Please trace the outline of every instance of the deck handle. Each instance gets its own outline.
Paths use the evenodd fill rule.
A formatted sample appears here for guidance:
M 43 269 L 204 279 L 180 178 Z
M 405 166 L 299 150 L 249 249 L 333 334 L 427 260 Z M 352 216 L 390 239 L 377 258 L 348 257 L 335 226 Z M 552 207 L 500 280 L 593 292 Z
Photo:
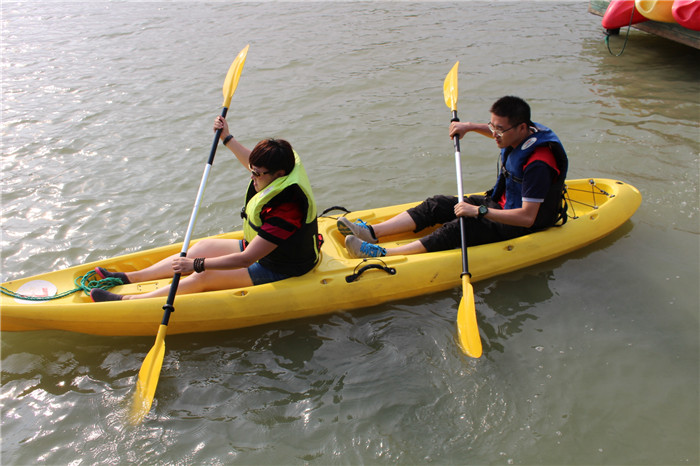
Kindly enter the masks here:
M 367 262 L 367 259 L 365 259 L 357 265 L 354 270 L 354 273 L 350 275 L 345 277 L 347 284 L 355 281 L 366 271 L 372 269 L 377 269 L 382 270 L 386 272 L 391 275 L 395 275 L 397 271 L 392 267 L 388 267 L 384 262 L 379 259 L 375 259 L 382 263 L 380 264 L 373 263 L 365 265 L 358 270 L 358 267 Z

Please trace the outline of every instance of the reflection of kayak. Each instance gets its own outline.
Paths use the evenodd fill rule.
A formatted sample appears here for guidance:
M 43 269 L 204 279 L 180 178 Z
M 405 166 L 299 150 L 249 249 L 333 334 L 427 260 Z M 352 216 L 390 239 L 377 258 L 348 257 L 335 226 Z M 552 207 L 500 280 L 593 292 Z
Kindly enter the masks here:
M 672 23 L 676 22 L 672 13 L 673 0 L 635 0 L 635 6 L 638 12 L 650 20 L 661 22 Z
M 682 26 L 696 31 L 700 31 L 700 0 L 675 0 L 672 9 L 672 15 L 677 23 Z
M 605 11 L 601 24 L 602 24 L 603 28 L 612 30 L 627 26 L 631 24 L 636 24 L 641 22 L 648 21 L 648 18 L 641 14 L 635 7 L 635 2 L 628 0 L 612 0 Z
M 305 275 L 274 283 L 244 288 L 177 296 L 167 334 L 213 331 L 238 328 L 362 307 L 454 288 L 460 285 L 461 253 L 459 249 L 441 252 L 367 260 L 349 258 L 341 235 L 337 230 L 335 217 L 319 217 L 319 229 L 324 237 L 321 260 L 315 269 Z M 113 335 L 154 335 L 161 321 L 164 298 L 95 303 L 82 291 L 54 300 L 33 302 L 5 295 L 5 291 L 18 292 L 34 289 L 37 295 L 58 295 L 75 288 L 75 282 L 99 265 L 111 270 L 124 271 L 140 269 L 181 250 L 181 245 L 176 244 L 4 283 L 0 304 L 2 308 L 0 328 L 5 331 L 59 329 L 92 334 Z M 597 179 L 593 180 L 568 180 L 569 221 L 564 225 L 508 241 L 469 248 L 468 254 L 473 282 L 542 262 L 578 249 L 607 235 L 629 219 L 641 203 L 641 195 L 634 187 L 615 180 Z M 371 223 L 390 217 L 416 204 L 412 203 L 355 212 L 347 215 L 349 219 L 361 218 Z M 112 291 L 122 294 L 133 294 L 168 285 L 171 279 L 114 287 Z M 383 245 L 394 246 L 415 239 L 415 234 L 387 238 Z M 241 238 L 243 232 L 233 232 L 218 237 Z

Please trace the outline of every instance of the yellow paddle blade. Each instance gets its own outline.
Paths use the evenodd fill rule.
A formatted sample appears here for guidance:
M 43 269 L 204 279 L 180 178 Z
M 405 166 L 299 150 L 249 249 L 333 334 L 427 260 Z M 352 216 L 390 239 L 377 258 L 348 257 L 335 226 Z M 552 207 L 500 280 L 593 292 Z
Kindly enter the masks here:
M 222 106 L 228 108 L 232 97 L 236 89 L 247 55 L 249 45 L 248 43 L 239 53 L 232 63 L 227 74 L 223 87 L 223 92 L 224 100 Z
M 161 324 L 158 331 L 154 345 L 149 352 L 146 357 L 139 372 L 138 380 L 129 417 L 129 421 L 132 425 L 136 425 L 140 424 L 145 416 L 150 410 L 159 378 L 165 352 L 165 334 L 167 330 L 167 326 Z
M 475 358 L 479 358 L 482 354 L 482 346 L 477 323 L 473 288 L 466 273 L 462 278 L 463 291 L 463 295 L 458 309 L 457 320 L 458 337 L 460 345 L 465 353 L 469 356 Z
M 457 61 L 451 70 L 446 77 L 444 84 L 444 96 L 446 105 L 453 111 L 457 111 L 458 89 L 458 71 L 459 61 Z

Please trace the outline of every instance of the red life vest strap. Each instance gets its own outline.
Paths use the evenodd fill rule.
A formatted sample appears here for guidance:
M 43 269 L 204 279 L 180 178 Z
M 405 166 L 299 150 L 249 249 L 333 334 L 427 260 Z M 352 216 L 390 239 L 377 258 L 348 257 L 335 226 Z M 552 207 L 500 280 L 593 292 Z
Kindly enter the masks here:
M 536 161 L 541 161 L 545 163 L 549 166 L 556 171 L 557 175 L 559 175 L 560 171 L 557 166 L 556 160 L 551 150 L 548 146 L 544 145 L 537 148 L 535 150 L 524 167 L 525 169 L 530 164 Z

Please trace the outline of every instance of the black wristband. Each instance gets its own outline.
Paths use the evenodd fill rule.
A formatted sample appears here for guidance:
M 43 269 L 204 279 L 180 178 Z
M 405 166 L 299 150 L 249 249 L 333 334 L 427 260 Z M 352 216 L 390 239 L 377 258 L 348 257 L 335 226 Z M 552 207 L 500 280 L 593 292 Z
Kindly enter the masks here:
M 193 268 L 194 272 L 199 273 L 204 272 L 205 268 L 204 264 L 205 258 L 195 258 L 193 264 Z
M 226 146 L 228 142 L 232 139 L 233 139 L 233 135 L 229 134 L 229 135 L 225 137 L 223 141 L 223 145 Z

